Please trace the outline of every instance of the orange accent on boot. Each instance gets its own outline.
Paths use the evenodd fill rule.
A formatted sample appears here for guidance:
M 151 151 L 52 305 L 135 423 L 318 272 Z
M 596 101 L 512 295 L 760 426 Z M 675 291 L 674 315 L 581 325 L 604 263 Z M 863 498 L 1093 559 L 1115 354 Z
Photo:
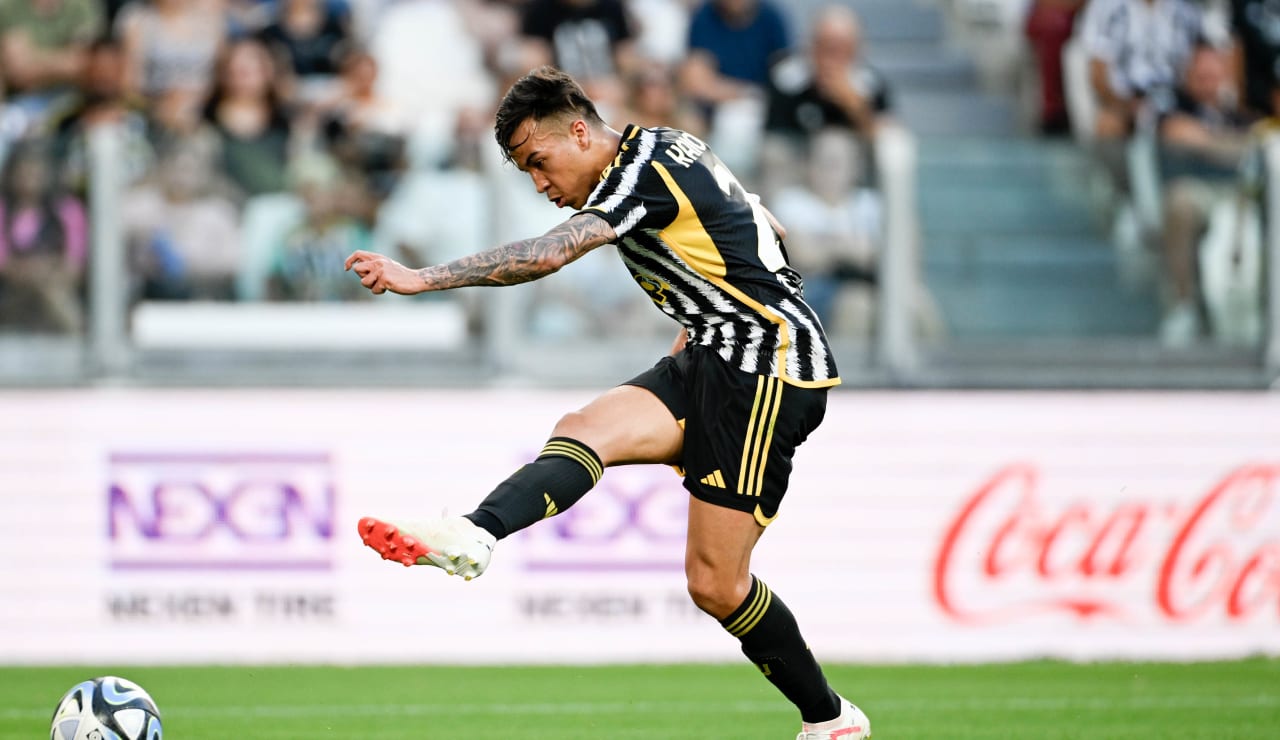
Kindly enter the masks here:
M 407 567 L 417 564 L 417 559 L 435 553 L 414 537 L 402 534 L 395 526 L 372 517 L 364 517 L 359 520 L 358 530 L 364 544 L 378 552 L 383 559 L 399 562 Z

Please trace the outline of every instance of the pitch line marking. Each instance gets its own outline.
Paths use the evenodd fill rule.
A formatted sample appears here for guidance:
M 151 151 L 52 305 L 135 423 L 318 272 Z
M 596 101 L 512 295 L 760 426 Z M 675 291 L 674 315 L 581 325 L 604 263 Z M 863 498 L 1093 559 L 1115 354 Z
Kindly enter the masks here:
M 202 719 L 247 717 L 280 719 L 323 716 L 413 716 L 441 714 L 568 715 L 641 712 L 667 712 L 715 714 L 733 713 L 778 714 L 790 711 L 784 704 L 740 701 L 680 702 L 609 702 L 482 703 L 427 703 L 285 705 L 161 706 L 163 718 Z M 1280 707 L 1280 694 L 1259 694 L 1248 696 L 1211 698 L 1203 696 L 1175 696 L 1114 698 L 1018 697 L 939 700 L 919 699 L 863 700 L 868 709 L 883 713 L 942 713 L 963 710 L 986 711 L 1037 711 L 1147 709 L 1181 709 L 1201 711 L 1215 709 L 1267 709 Z M 52 709 L 0 709 L 0 720 L 21 720 L 49 717 Z

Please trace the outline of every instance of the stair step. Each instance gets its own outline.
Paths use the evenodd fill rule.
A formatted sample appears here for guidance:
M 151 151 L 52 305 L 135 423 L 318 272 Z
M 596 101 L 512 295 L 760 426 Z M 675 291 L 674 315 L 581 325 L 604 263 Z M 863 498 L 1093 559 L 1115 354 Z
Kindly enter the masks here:
M 1017 134 L 1017 118 L 1012 101 L 972 89 L 894 89 L 894 114 L 919 137 L 942 136 L 1012 136 Z
M 916 4 L 908 0 L 849 0 L 848 4 L 859 16 L 862 22 L 864 38 L 869 45 L 874 46 L 878 43 L 890 41 L 941 41 L 946 35 L 945 19 L 939 8 Z
M 984 269 L 989 266 L 1038 268 L 1045 265 L 1099 266 L 1109 271 L 1115 271 L 1115 249 L 1105 241 L 1090 235 L 1078 236 L 1047 235 L 1042 233 L 1021 234 L 1002 237 L 984 233 L 966 237 L 953 234 L 925 234 L 922 251 L 925 264 L 944 269 Z
M 940 9 L 926 4 L 919 4 L 913 0 L 844 0 L 858 15 L 861 21 L 864 44 L 871 48 L 883 43 L 906 42 L 927 42 L 935 47 L 946 37 L 946 20 Z M 807 39 L 813 16 L 831 0 L 789 0 L 784 7 L 794 26 L 794 38 Z
M 1012 336 L 1149 335 L 1154 332 L 1159 320 L 1158 301 L 1153 291 L 1129 292 L 1117 283 L 1113 272 L 1092 267 L 1053 266 L 1049 269 L 985 269 L 979 272 L 960 274 L 926 264 L 925 279 L 953 336 Z
M 998 188 L 967 193 L 960 197 L 953 193 L 939 194 L 937 190 L 921 187 L 919 195 L 919 212 L 923 230 L 927 233 L 950 234 L 1067 234 L 1097 236 L 1097 225 L 1093 214 L 1085 207 L 1062 202 L 1056 203 L 1040 194 L 1024 192 L 1011 198 L 1008 194 L 1016 191 Z
M 934 44 L 908 42 L 904 43 L 883 43 L 868 49 L 866 55 L 868 62 L 885 76 L 893 90 L 900 88 L 914 89 L 919 88 L 969 89 L 977 90 L 980 84 L 977 66 L 967 54 L 947 47 L 940 48 Z

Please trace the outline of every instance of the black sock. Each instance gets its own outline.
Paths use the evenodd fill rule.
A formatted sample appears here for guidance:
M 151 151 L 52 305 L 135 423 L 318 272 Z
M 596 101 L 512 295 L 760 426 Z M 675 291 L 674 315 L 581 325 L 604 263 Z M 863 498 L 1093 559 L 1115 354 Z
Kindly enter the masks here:
M 499 539 L 569 508 L 597 483 L 603 472 L 603 465 L 595 452 L 582 443 L 567 437 L 554 437 L 547 442 L 536 460 L 522 467 L 497 487 L 467 518 Z
M 776 688 L 800 710 L 803 721 L 811 723 L 827 721 L 840 715 L 839 697 L 830 687 L 820 667 L 804 640 L 791 612 L 762 581 L 753 576 L 751 589 L 743 604 L 721 622 L 722 626 L 741 641 L 743 652 Z

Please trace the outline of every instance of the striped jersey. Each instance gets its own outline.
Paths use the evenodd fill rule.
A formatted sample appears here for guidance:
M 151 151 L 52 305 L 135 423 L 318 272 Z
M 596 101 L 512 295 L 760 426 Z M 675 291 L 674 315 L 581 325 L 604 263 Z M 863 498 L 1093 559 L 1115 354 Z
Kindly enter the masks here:
M 744 372 L 775 377 L 797 386 L 822 387 L 840 383 L 831 351 L 816 313 L 803 301 L 801 277 L 788 265 L 784 250 L 755 195 L 747 192 L 705 143 L 686 132 L 668 128 L 625 127 L 617 156 L 605 171 L 583 210 L 608 220 L 618 236 L 617 248 L 628 270 L 658 308 L 687 328 L 689 344 L 713 348 L 726 362 Z

